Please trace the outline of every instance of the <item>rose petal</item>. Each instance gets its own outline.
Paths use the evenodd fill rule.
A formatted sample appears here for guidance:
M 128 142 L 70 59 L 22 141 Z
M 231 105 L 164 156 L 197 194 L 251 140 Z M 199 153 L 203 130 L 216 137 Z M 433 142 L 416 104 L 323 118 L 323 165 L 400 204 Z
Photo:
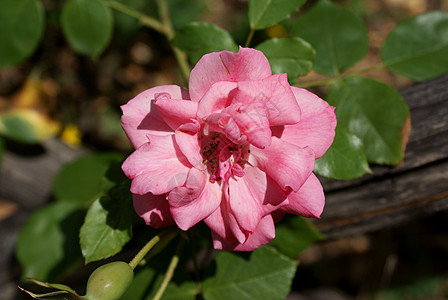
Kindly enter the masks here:
M 137 214 L 142 218 L 143 218 L 147 225 L 149 225 L 154 228 L 158 228 L 170 226 L 174 224 L 174 221 L 170 213 L 168 202 L 165 195 L 154 195 L 150 193 L 146 193 L 148 194 L 142 195 L 132 194 L 134 208 Z
M 208 116 L 212 114 L 221 112 L 224 108 L 228 106 L 231 99 L 231 95 L 232 91 L 236 89 L 237 85 L 235 82 L 227 82 L 218 82 L 214 83 L 201 99 L 198 106 L 197 115 L 198 120 L 205 120 Z
M 177 224 L 180 229 L 186 230 L 193 226 L 197 223 L 206 218 L 217 209 L 221 202 L 222 193 L 219 185 L 217 182 L 211 183 L 208 179 L 205 173 L 194 168 L 192 168 L 189 174 L 186 182 L 184 186 L 175 188 L 169 193 L 168 198 L 171 213 Z
M 271 180 L 264 172 L 247 164 L 244 169 L 245 175 L 241 178 L 230 178 L 229 183 L 229 204 L 230 212 L 234 215 L 237 222 L 244 231 L 253 232 L 262 218 L 287 202 L 283 203 L 287 198 L 285 194 L 276 183 Z
M 273 132 L 275 135 L 283 140 L 301 147 L 309 147 L 315 152 L 316 158 L 320 158 L 328 149 L 332 144 L 335 134 L 335 129 L 337 121 L 334 111 L 335 108 L 329 105 L 329 104 L 312 93 L 300 88 L 292 87 L 292 90 L 302 111 L 302 116 L 300 122 L 294 125 L 287 125 L 282 128 L 273 128 Z
M 143 195 L 149 192 L 158 195 L 169 192 L 175 187 L 183 185 L 186 179 L 188 173 L 191 166 L 188 161 L 178 148 L 174 140 L 174 134 L 167 136 L 149 136 L 150 143 L 144 144 L 131 154 L 125 161 L 121 167 L 128 178 L 132 179 L 131 192 L 135 194 Z
M 189 99 L 188 92 L 182 89 L 181 87 L 173 85 L 165 85 L 149 89 L 141 93 L 121 107 L 123 114 L 121 118 L 121 123 L 123 128 L 131 142 L 136 149 L 144 143 L 148 142 L 147 135 L 166 135 L 173 132 L 172 128 L 165 122 L 153 102 L 155 94 L 168 93 L 172 98 L 179 99 Z
M 323 210 L 325 202 L 325 198 L 322 186 L 317 177 L 313 174 L 311 174 L 308 179 L 297 192 L 293 192 L 288 195 L 289 202 L 290 203 L 280 208 L 280 211 L 296 214 L 306 217 L 319 218 Z
M 262 245 L 267 244 L 275 238 L 275 226 L 271 215 L 267 215 L 261 219 L 257 227 L 253 233 L 249 235 L 246 241 L 241 244 L 237 242 L 228 242 L 227 240 L 223 239 L 213 231 L 212 232 L 213 244 L 215 249 L 223 250 L 240 251 L 251 251 L 256 249 Z
M 251 147 L 251 154 L 250 159 L 252 163 L 265 172 L 285 191 L 292 189 L 294 192 L 298 190 L 312 173 L 314 166 L 314 152 L 309 148 L 301 148 L 297 146 L 281 140 L 273 136 L 271 145 L 262 150 L 255 147 Z
M 223 194 L 223 198 L 219 207 L 211 214 L 207 217 L 204 221 L 210 228 L 213 231 L 217 234 L 224 240 L 231 242 L 238 241 L 242 243 L 246 240 L 248 233 L 243 231 L 230 211 L 228 197 L 229 199 L 228 191 L 229 191 L 227 183 L 224 183 L 222 188 Z
M 172 99 L 158 99 L 154 102 L 160 114 L 165 122 L 169 125 L 171 129 L 175 130 L 181 125 L 185 123 L 189 122 L 193 119 L 196 119 L 196 115 L 198 107 L 198 103 L 190 100 Z
M 266 109 L 264 104 L 256 101 L 252 102 L 254 103 L 249 103 L 240 107 L 237 112 L 233 116 L 234 120 L 240 129 L 242 134 L 246 137 L 247 141 L 256 147 L 261 148 L 268 146 L 271 142 L 271 138 L 272 134 L 269 123 Z
M 275 74 L 264 79 L 253 81 L 243 81 L 238 83 L 238 87 L 235 92 L 235 96 L 232 103 L 240 103 L 245 104 L 257 102 L 261 102 L 265 105 L 268 119 L 269 119 L 270 126 L 293 124 L 299 122 L 301 115 L 301 111 L 289 84 L 287 80 L 286 74 Z
M 200 101 L 201 99 L 214 83 L 221 81 L 226 81 L 235 82 L 249 80 L 256 80 L 266 78 L 272 74 L 268 60 L 261 51 L 249 48 L 244 48 L 240 47 L 238 53 L 227 51 L 215 52 L 204 55 L 198 62 L 191 72 L 189 83 L 190 94 L 192 101 Z
M 180 150 L 184 156 L 188 159 L 189 163 L 196 168 L 201 170 L 205 170 L 206 166 L 202 162 L 202 157 L 200 153 L 201 150 L 198 139 L 198 133 L 200 129 L 200 124 L 194 119 L 192 123 L 188 123 L 181 125 L 175 133 L 176 144 L 178 145 Z
M 241 144 L 246 142 L 247 140 L 245 136 L 242 136 L 239 126 L 236 123 L 232 116 L 224 112 L 222 113 L 214 113 L 208 116 L 205 121 L 209 131 L 219 132 L 224 134 L 227 138 L 236 144 Z

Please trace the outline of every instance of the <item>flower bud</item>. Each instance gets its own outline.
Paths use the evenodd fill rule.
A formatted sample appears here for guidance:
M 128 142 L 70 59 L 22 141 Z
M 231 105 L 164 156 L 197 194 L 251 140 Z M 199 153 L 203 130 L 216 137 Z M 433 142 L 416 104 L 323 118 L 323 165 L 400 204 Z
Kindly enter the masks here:
M 115 300 L 120 298 L 131 283 L 134 276 L 133 270 L 127 262 L 118 261 L 99 266 L 90 276 L 87 283 L 87 292 L 85 297 L 90 300 Z

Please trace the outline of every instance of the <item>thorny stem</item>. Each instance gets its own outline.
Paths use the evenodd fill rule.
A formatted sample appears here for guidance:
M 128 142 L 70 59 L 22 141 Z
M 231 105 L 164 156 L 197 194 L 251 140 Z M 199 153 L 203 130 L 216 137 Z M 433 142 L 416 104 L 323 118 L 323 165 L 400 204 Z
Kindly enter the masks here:
M 159 15 L 160 13 L 162 23 L 165 29 L 165 35 L 169 41 L 175 56 L 185 80 L 188 83 L 190 72 L 190 67 L 188 63 L 186 55 L 179 49 L 172 44 L 171 41 L 174 36 L 174 30 L 171 22 L 170 15 L 166 0 L 156 0 L 157 5 L 159 10 Z
M 110 7 L 127 15 L 133 17 L 137 19 L 144 25 L 155 30 L 160 33 L 165 34 L 165 29 L 163 24 L 157 20 L 144 14 L 125 5 L 119 2 L 112 0 L 107 0 L 106 2 Z
M 254 35 L 255 31 L 255 29 L 251 28 L 251 29 L 248 35 L 247 39 L 245 43 L 245 47 L 249 47 L 252 39 Z
M 137 254 L 129 263 L 129 265 L 133 268 L 131 269 L 135 269 L 140 262 L 141 261 L 142 261 L 149 251 L 163 238 L 176 229 L 172 228 L 164 231 L 153 237 Z
M 184 238 L 181 238 L 178 245 L 175 253 L 170 262 L 167 270 L 165 274 L 162 282 L 154 297 L 153 296 L 153 300 L 160 300 L 162 297 L 166 289 L 174 274 L 174 272 L 178 264 L 180 255 L 182 251 L 184 246 L 185 240 Z
M 106 3 L 111 7 L 129 16 L 133 17 L 137 19 L 145 26 L 149 28 L 153 29 L 162 34 L 167 38 L 171 46 L 176 59 L 179 65 L 181 71 L 186 82 L 188 83 L 190 71 L 190 67 L 187 61 L 186 55 L 179 49 L 171 44 L 171 41 L 174 36 L 174 30 L 171 23 L 170 16 L 166 0 L 157 0 L 159 11 L 161 17 L 161 21 L 155 19 L 145 14 L 131 8 L 126 5 L 116 1 L 112 0 L 107 0 Z
M 369 71 L 381 69 L 385 67 L 385 66 L 381 61 L 380 63 L 370 66 L 362 68 L 355 70 L 352 71 L 345 75 L 354 75 L 364 73 Z
M 385 67 L 384 63 L 379 63 L 374 65 L 362 68 L 348 72 L 345 74 L 339 75 L 336 77 L 324 80 L 320 80 L 301 83 L 298 83 L 294 86 L 297 86 L 303 88 L 307 88 L 319 86 L 325 86 L 333 84 L 334 82 L 343 78 L 347 76 L 361 74 L 369 71 L 381 69 Z
M 315 81 L 300 83 L 295 84 L 295 86 L 303 88 L 307 88 L 319 86 L 323 86 L 330 85 L 336 81 L 337 81 L 337 78 L 331 78 L 331 79 Z

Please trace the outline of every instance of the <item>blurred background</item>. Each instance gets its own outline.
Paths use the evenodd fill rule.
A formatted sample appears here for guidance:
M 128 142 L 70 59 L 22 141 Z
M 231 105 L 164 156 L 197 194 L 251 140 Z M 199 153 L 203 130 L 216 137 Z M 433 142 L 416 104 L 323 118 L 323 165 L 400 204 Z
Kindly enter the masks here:
M 107 150 L 129 154 L 132 148 L 120 126 L 120 106 L 145 89 L 162 84 L 176 84 L 185 86 L 170 47 L 164 36 L 142 26 L 135 20 L 118 12 L 114 14 L 116 25 L 112 41 L 104 53 L 96 59 L 76 54 L 65 41 L 59 24 L 60 12 L 64 2 L 57 0 L 42 0 L 46 16 L 45 34 L 37 50 L 29 59 L 17 66 L 0 68 L 0 120 L 17 124 L 7 129 L 0 127 L 4 151 L 0 183 L 0 299 L 29 299 L 16 288 L 22 272 L 14 256 L 14 245 L 18 232 L 31 212 L 51 200 L 50 190 L 51 178 L 64 163 L 84 153 Z M 290 299 L 448 299 L 448 248 L 447 227 L 448 213 L 440 212 L 435 215 L 394 228 L 337 240 L 323 241 L 313 246 L 302 255 Z M 380 63 L 380 50 L 386 36 L 399 21 L 432 10 L 448 10 L 448 0 L 341 0 L 336 2 L 360 15 L 369 27 L 370 47 L 368 54 L 355 68 L 362 68 Z M 238 44 L 243 44 L 249 32 L 247 16 L 247 0 L 169 0 L 175 30 L 192 21 L 201 20 L 213 23 L 229 31 Z M 393 74 L 384 68 L 366 73 L 371 77 L 388 83 L 399 90 L 412 85 L 410 80 Z M 266 38 L 287 36 L 290 25 L 287 21 L 256 33 L 253 44 Z M 152 16 L 156 10 L 151 0 L 128 0 L 127 4 Z M 300 83 L 323 79 L 322 75 L 313 72 L 299 79 Z M 315 88 L 314 92 L 322 95 L 326 89 Z M 309 0 L 305 7 L 314 4 Z

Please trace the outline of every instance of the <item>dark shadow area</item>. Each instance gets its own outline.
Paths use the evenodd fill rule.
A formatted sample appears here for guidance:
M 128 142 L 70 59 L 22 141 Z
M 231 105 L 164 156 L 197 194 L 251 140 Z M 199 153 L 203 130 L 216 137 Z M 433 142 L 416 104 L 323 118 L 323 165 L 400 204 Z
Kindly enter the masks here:
M 293 284 L 293 289 L 299 293 L 308 293 L 313 290 L 322 290 L 326 289 L 340 291 L 346 295 L 350 295 L 351 299 L 370 299 L 374 295 L 389 289 L 412 285 L 422 279 L 440 278 L 445 281 L 448 274 L 448 243 L 446 226 L 448 219 L 448 214 L 445 212 L 395 228 L 374 232 L 358 238 L 351 238 L 317 244 L 305 254 L 296 274 Z M 426 298 L 411 298 L 414 299 L 437 299 L 430 295 Z M 408 299 L 404 294 L 401 299 Z
M 43 154 L 46 152 L 44 147 L 42 145 L 38 144 L 28 144 L 22 143 L 3 137 L 2 137 L 5 145 L 5 149 L 6 149 L 12 152 L 17 155 L 30 158 L 38 156 Z

